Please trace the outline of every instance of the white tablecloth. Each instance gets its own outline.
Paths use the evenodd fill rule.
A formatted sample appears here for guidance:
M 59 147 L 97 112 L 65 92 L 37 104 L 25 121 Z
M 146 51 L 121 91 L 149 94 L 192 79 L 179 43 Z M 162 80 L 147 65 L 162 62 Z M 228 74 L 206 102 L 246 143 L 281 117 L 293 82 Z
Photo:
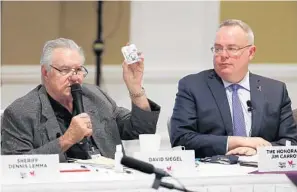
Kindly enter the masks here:
M 283 192 L 290 192 L 297 191 L 297 189 L 287 177 L 286 175 L 280 174 L 248 174 L 257 169 L 249 167 L 242 167 L 238 165 L 201 164 L 197 168 L 197 174 L 187 177 L 178 178 L 188 189 L 201 192 Z M 24 184 L 9 184 L 7 183 L 2 185 L 2 191 L 7 192 L 60 192 L 83 192 L 116 191 L 130 192 L 147 191 L 155 191 L 151 187 L 154 179 L 154 175 L 148 175 L 139 172 L 135 172 L 130 174 L 126 173 L 116 173 L 112 170 L 100 169 L 89 166 L 90 172 L 64 173 L 60 173 L 59 178 L 55 178 L 51 181 L 43 183 L 33 183 L 29 184 L 24 181 Z M 81 167 L 76 164 L 61 164 L 61 170 L 77 169 Z M 161 180 L 179 185 L 174 179 L 163 179 Z M 162 188 L 159 188 L 159 191 L 168 191 Z

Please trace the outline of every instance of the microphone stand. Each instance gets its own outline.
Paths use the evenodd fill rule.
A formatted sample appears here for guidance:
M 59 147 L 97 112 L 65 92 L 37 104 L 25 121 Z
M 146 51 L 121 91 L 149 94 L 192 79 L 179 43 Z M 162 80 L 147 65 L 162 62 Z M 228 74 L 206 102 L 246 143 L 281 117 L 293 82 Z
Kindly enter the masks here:
M 152 187 L 152 188 L 157 190 L 160 186 L 168 189 L 174 189 L 179 191 L 188 192 L 195 192 L 193 191 L 188 190 L 184 187 L 180 187 L 173 185 L 173 184 L 161 181 L 161 180 L 163 176 L 164 175 L 158 174 L 156 172 L 154 181 Z
M 170 183 L 165 182 L 161 182 L 160 185 L 161 186 L 168 189 L 174 189 L 179 191 L 188 192 L 195 192 L 193 191 L 187 190 L 186 188 L 182 188 L 174 185 Z
M 157 190 L 161 184 L 161 180 L 163 176 L 159 174 L 155 174 L 155 178 L 153 183 L 152 188 Z

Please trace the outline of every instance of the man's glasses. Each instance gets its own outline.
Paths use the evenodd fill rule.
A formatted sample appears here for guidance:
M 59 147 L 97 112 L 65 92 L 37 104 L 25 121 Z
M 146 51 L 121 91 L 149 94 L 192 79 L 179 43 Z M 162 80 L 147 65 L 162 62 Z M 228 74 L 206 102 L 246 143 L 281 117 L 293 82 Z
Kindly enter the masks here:
M 73 74 L 74 73 L 78 75 L 83 75 L 81 76 L 86 77 L 88 73 L 88 70 L 83 66 L 81 66 L 75 69 L 73 68 L 65 68 L 59 69 L 51 65 L 49 65 L 53 68 L 58 71 L 61 75 L 66 76 L 64 75 L 69 75 L 71 73 Z
M 214 54 L 218 55 L 222 54 L 225 49 L 226 51 L 227 52 L 229 56 L 236 56 L 240 53 L 240 49 L 241 50 L 248 47 L 253 46 L 251 45 L 247 45 L 243 47 L 229 47 L 225 48 L 220 46 L 215 46 L 211 48 L 211 50 Z

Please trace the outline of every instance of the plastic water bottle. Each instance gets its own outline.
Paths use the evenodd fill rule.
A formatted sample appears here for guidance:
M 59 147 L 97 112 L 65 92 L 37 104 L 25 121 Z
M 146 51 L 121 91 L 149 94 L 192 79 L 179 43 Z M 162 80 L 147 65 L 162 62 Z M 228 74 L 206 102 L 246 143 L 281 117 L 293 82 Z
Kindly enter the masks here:
M 115 159 L 115 164 L 114 168 L 116 172 L 123 172 L 123 165 L 121 164 L 121 160 L 123 156 L 122 147 L 122 145 L 118 145 L 116 146 Z

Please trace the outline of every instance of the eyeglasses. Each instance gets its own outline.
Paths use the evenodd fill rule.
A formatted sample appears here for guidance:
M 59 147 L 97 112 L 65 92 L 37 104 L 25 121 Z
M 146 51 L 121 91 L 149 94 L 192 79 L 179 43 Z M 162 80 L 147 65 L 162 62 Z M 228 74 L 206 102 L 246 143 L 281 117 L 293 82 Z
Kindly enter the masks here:
M 70 74 L 72 71 L 72 75 L 74 73 L 78 75 L 83 75 L 81 76 L 86 77 L 88 73 L 88 70 L 83 66 L 81 66 L 75 69 L 73 68 L 65 68 L 59 69 L 51 65 L 50 65 L 51 67 L 60 72 L 60 74 L 64 76 Z
M 230 47 L 224 48 L 220 46 L 215 47 L 217 46 L 211 48 L 211 50 L 214 54 L 218 55 L 223 53 L 224 49 L 225 49 L 229 56 L 235 56 L 239 54 L 239 51 L 245 48 L 252 46 L 253 45 L 247 45 L 243 47 L 238 48 L 240 47 Z

